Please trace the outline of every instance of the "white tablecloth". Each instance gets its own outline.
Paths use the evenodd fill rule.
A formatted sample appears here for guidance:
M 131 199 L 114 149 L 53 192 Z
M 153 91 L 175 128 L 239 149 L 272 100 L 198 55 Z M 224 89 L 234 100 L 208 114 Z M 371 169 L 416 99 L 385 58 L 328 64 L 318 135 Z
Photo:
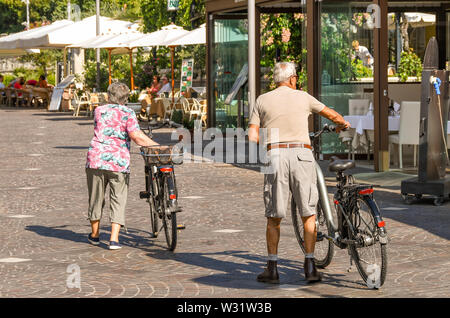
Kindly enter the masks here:
M 344 116 L 344 119 L 350 123 L 351 127 L 356 129 L 356 131 L 359 135 L 363 135 L 364 130 L 374 130 L 374 116 L 366 116 L 350 115 L 348 116 Z M 388 116 L 388 131 L 399 131 L 400 118 L 399 116 Z
M 352 142 L 352 145 L 355 149 L 361 146 L 365 148 L 367 147 L 367 136 L 366 131 L 374 130 L 374 116 L 369 116 L 353 115 L 344 116 L 344 119 L 349 122 L 352 128 L 355 128 L 356 133 Z M 388 131 L 399 131 L 400 120 L 400 116 L 388 116 Z M 448 133 L 450 136 L 450 121 L 448 121 Z

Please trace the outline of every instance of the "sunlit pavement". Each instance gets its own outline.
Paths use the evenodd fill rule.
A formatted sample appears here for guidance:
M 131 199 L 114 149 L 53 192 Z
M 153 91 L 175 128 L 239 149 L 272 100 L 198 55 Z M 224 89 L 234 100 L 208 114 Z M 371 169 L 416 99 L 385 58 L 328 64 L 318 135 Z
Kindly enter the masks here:
M 450 201 L 437 208 L 427 201 L 404 206 L 398 187 L 377 188 L 375 196 L 385 218 L 390 240 L 388 251 L 389 259 L 387 281 L 380 290 L 370 290 L 365 286 L 354 267 L 349 273 L 349 256 L 345 250 L 337 250 L 331 265 L 325 269 L 323 282 L 311 285 L 304 283 L 303 257 L 297 244 L 290 217 L 283 221 L 279 255 L 280 285 L 267 285 L 256 282 L 256 276 L 264 269 L 266 253 L 264 207 L 262 198 L 263 176 L 255 167 L 237 166 L 220 163 L 187 163 L 176 167 L 176 172 L 182 213 L 178 214 L 179 222 L 185 224 L 186 229 L 179 232 L 178 245 L 174 253 L 167 251 L 164 236 L 153 239 L 149 236 L 149 209 L 144 200 L 139 199 L 139 191 L 144 190 L 143 161 L 135 144 L 132 149 L 132 175 L 127 207 L 127 233 L 122 231 L 120 237 L 123 248 L 117 251 L 109 251 L 106 246 L 109 235 L 108 208 L 103 218 L 100 247 L 88 244 L 87 235 L 90 231 L 87 215 L 87 191 L 84 167 L 87 148 L 93 133 L 92 119 L 83 117 L 74 118 L 70 113 L 49 113 L 43 110 L 4 108 L 0 109 L 1 182 L 0 187 L 0 297 L 259 297 L 450 297 Z

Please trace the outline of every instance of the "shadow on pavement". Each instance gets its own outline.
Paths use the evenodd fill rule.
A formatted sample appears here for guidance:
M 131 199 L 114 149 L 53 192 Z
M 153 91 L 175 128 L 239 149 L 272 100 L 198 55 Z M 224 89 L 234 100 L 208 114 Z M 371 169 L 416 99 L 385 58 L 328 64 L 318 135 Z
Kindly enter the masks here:
M 75 232 L 67 228 L 72 225 L 63 225 L 51 227 L 36 225 L 25 226 L 25 230 L 33 232 L 41 236 L 62 239 L 78 243 L 84 243 L 89 244 L 87 237 L 90 232 L 90 227 L 88 224 L 89 229 L 84 233 Z M 158 246 L 158 244 L 154 244 L 151 240 L 145 238 L 143 234 L 148 234 L 148 233 L 131 229 L 128 229 L 128 233 L 122 229 L 119 236 L 120 243 L 124 246 L 135 247 L 141 247 L 141 245 L 148 247 L 149 245 L 154 246 Z M 101 230 L 100 237 L 100 241 L 105 242 L 109 242 L 109 236 L 110 226 L 104 226 L 99 229 Z M 100 247 L 104 247 L 106 246 L 101 244 Z
M 209 271 L 216 271 L 221 272 L 199 277 L 192 279 L 196 283 L 226 288 L 241 289 L 276 289 L 283 288 L 283 285 L 287 285 L 291 288 L 298 288 L 310 286 L 315 286 L 304 281 L 303 268 L 303 262 L 286 260 L 281 259 L 278 263 L 278 270 L 280 277 L 280 284 L 268 284 L 257 282 L 256 276 L 263 271 L 266 263 L 266 258 L 250 254 L 246 251 L 228 251 L 208 253 L 172 253 L 168 251 L 153 250 L 146 254 L 150 257 L 163 260 L 171 260 L 181 262 L 189 265 L 203 268 Z M 354 281 L 345 280 L 345 275 L 324 273 L 324 280 L 319 284 L 324 284 L 354 289 L 355 288 L 346 284 L 354 284 Z M 221 257 L 229 258 L 235 257 L 246 260 L 243 262 L 234 262 L 230 260 L 217 259 Z M 366 288 L 364 284 L 356 284 L 361 286 L 355 287 L 363 289 Z

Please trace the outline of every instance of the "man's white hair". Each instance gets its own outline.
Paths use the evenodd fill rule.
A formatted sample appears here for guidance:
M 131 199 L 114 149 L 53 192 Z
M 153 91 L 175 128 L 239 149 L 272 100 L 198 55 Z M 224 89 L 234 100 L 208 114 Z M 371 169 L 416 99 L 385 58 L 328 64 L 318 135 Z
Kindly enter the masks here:
M 273 77 L 275 84 L 283 83 L 284 82 L 288 81 L 290 77 L 296 75 L 296 64 L 292 62 L 279 62 L 275 64 L 273 73 Z

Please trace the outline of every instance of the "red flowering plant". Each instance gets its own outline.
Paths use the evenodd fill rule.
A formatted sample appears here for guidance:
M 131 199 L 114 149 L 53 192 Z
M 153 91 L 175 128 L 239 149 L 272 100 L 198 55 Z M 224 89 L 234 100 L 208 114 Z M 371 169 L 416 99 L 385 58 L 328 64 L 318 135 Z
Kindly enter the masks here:
M 276 62 L 281 61 L 288 61 L 296 63 L 298 67 L 298 73 L 299 77 L 298 82 L 299 88 L 305 89 L 306 83 L 306 15 L 302 13 L 284 13 L 280 14 L 261 14 L 261 64 L 263 72 L 263 89 L 266 90 L 275 88 L 275 84 L 273 81 L 273 68 Z

